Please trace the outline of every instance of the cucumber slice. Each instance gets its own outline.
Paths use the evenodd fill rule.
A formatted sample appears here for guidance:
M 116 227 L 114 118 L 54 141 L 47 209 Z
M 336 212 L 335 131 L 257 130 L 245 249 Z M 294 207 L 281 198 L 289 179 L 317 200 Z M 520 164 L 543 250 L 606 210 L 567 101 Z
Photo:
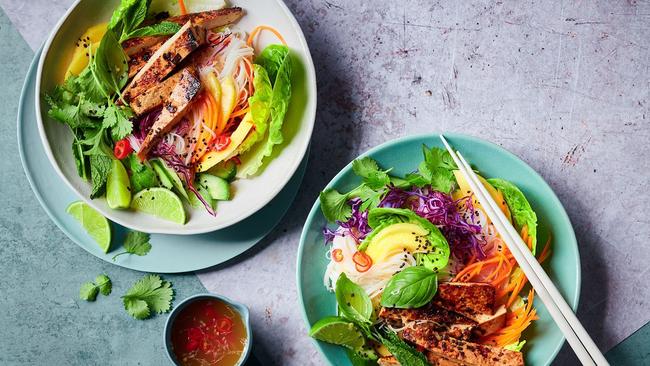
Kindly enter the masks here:
M 223 162 L 218 164 L 214 167 L 207 171 L 211 174 L 221 178 L 229 182 L 233 181 L 236 175 L 237 171 L 237 166 L 233 161 L 229 160 L 230 161 Z
M 196 188 L 199 193 L 211 206 L 215 211 L 217 207 L 217 201 L 212 198 L 208 190 L 204 187 L 200 185 L 197 185 Z M 198 198 L 191 190 L 189 193 L 189 200 L 190 205 L 194 208 L 200 208 L 204 207 L 202 202 Z
M 106 189 L 106 198 L 109 207 L 113 209 L 124 209 L 129 207 L 131 202 L 131 190 L 129 176 L 123 164 L 118 159 L 113 159 L 111 169 L 107 178 Z
M 199 185 L 205 188 L 209 193 L 212 198 L 216 200 L 230 200 L 230 188 L 229 184 L 226 180 L 216 176 L 207 173 L 203 173 L 198 176 Z
M 162 186 L 170 190 L 173 188 L 173 184 L 171 180 L 168 176 L 163 166 L 161 161 L 152 159 L 150 163 L 157 175 Z
M 189 202 L 189 197 L 181 180 L 176 171 L 167 165 L 166 162 L 160 159 L 155 159 L 151 161 L 157 173 L 160 177 L 161 173 L 165 175 L 167 179 L 167 182 L 172 186 L 168 187 L 163 183 L 168 189 L 172 189 L 182 197 Z M 164 178 L 160 178 L 161 181 L 162 182 Z

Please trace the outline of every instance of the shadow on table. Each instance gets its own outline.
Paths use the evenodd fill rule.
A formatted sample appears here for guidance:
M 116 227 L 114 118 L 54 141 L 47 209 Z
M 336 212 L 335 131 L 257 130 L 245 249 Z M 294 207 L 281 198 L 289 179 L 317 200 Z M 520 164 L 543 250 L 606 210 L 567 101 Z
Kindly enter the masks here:
M 606 244 L 604 239 L 598 235 L 591 222 L 584 212 L 588 212 L 589 208 L 584 206 L 581 201 L 572 196 L 568 195 L 562 198 L 562 202 L 570 217 L 575 230 L 580 252 L 582 281 L 580 300 L 577 314 L 584 327 L 604 353 L 603 345 L 607 343 L 610 336 L 604 322 L 606 305 L 609 300 L 607 284 L 608 275 L 603 250 Z M 560 366 L 581 364 L 566 341 L 564 345 L 553 364 Z

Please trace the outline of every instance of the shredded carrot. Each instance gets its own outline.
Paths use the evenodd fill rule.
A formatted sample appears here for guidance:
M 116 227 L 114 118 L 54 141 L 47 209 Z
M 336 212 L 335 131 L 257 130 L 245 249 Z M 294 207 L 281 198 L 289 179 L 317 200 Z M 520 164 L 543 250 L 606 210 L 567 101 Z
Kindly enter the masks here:
M 501 329 L 495 333 L 481 340 L 481 343 L 491 344 L 502 347 L 519 341 L 522 333 L 533 321 L 538 319 L 536 311 L 533 307 L 534 296 L 534 292 L 531 288 L 528 295 L 528 300 L 526 305 L 508 313 L 506 319 L 506 325 Z
M 271 32 L 280 40 L 282 44 L 286 46 L 287 44 L 283 37 L 282 36 L 275 28 L 268 26 L 264 25 L 260 25 L 252 30 L 249 36 L 247 42 L 248 47 L 252 47 L 254 39 L 262 30 L 267 30 Z
M 244 115 L 250 111 L 250 107 L 246 107 L 236 111 L 231 114 L 231 117 L 237 117 L 243 115 Z
M 178 0 L 178 2 L 180 10 L 181 15 L 185 15 L 187 14 L 187 10 L 184 3 L 184 0 Z

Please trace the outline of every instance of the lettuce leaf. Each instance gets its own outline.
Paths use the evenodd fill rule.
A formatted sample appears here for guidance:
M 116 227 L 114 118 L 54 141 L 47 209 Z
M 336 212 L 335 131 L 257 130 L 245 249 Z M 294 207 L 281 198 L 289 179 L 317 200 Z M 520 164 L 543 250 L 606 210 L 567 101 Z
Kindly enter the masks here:
M 514 221 L 515 227 L 518 231 L 522 230 L 523 226 L 527 226 L 528 234 L 533 240 L 532 250 L 533 256 L 536 252 L 537 236 L 537 217 L 530 204 L 522 192 L 511 182 L 497 178 L 487 179 L 489 183 L 502 193 L 511 212 L 512 217 Z
M 268 120 L 270 113 L 270 107 L 272 99 L 272 94 L 273 90 L 266 70 L 261 66 L 257 64 L 253 66 L 254 77 L 253 81 L 255 93 L 249 98 L 250 114 L 255 127 L 241 144 L 238 148 L 238 154 L 242 154 L 250 150 L 254 144 L 263 139 L 268 128 Z
M 256 64 L 260 65 L 267 73 L 272 84 L 272 91 L 271 93 L 268 129 L 262 141 L 247 153 L 241 156 L 242 163 L 239 167 L 237 177 L 244 178 L 256 174 L 263 165 L 263 160 L 272 154 L 274 146 L 280 144 L 284 141 L 282 133 L 282 126 L 289 104 L 291 97 L 291 85 L 292 65 L 288 47 L 280 45 L 271 45 L 266 48 L 256 60 Z M 258 111 L 258 118 L 261 118 L 259 114 L 262 111 Z

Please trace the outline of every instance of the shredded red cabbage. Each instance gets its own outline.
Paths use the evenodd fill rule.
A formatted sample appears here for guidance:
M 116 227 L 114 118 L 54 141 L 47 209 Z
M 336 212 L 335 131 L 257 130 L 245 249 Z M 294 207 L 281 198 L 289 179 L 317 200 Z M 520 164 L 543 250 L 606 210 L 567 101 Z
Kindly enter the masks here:
M 141 143 L 144 140 L 147 134 L 161 113 L 162 109 L 162 106 L 149 111 L 138 119 L 135 124 L 134 124 L 136 128 L 133 134 Z
M 326 244 L 332 242 L 335 236 L 344 236 L 348 235 L 354 238 L 358 243 L 362 240 L 370 233 L 371 229 L 368 224 L 367 215 L 368 217 L 368 211 L 361 211 L 360 208 L 362 202 L 360 198 L 355 198 L 349 201 L 352 208 L 352 213 L 349 219 L 345 222 L 337 221 L 338 228 L 336 230 L 332 230 L 326 226 L 323 230 L 323 234 L 325 238 Z
M 467 258 L 469 254 L 474 254 L 480 258 L 484 258 L 485 254 L 482 248 L 484 243 L 477 236 L 481 231 L 481 226 L 475 222 L 475 212 L 470 195 L 455 201 L 449 194 L 433 190 L 429 187 L 419 188 L 414 186 L 409 191 L 389 185 L 384 197 L 378 207 L 403 208 L 411 209 L 420 216 L 428 220 L 438 227 L 447 240 L 454 255 L 462 259 Z M 367 222 L 368 211 L 359 211 L 362 201 L 356 198 L 350 201 L 352 208 L 352 214 L 349 220 L 345 222 L 337 222 L 338 228 L 334 230 L 326 227 L 323 231 L 326 243 L 330 243 L 336 235 L 341 236 L 350 235 L 359 241 L 366 237 L 371 230 Z M 464 218 L 461 212 L 469 212 L 469 222 Z

